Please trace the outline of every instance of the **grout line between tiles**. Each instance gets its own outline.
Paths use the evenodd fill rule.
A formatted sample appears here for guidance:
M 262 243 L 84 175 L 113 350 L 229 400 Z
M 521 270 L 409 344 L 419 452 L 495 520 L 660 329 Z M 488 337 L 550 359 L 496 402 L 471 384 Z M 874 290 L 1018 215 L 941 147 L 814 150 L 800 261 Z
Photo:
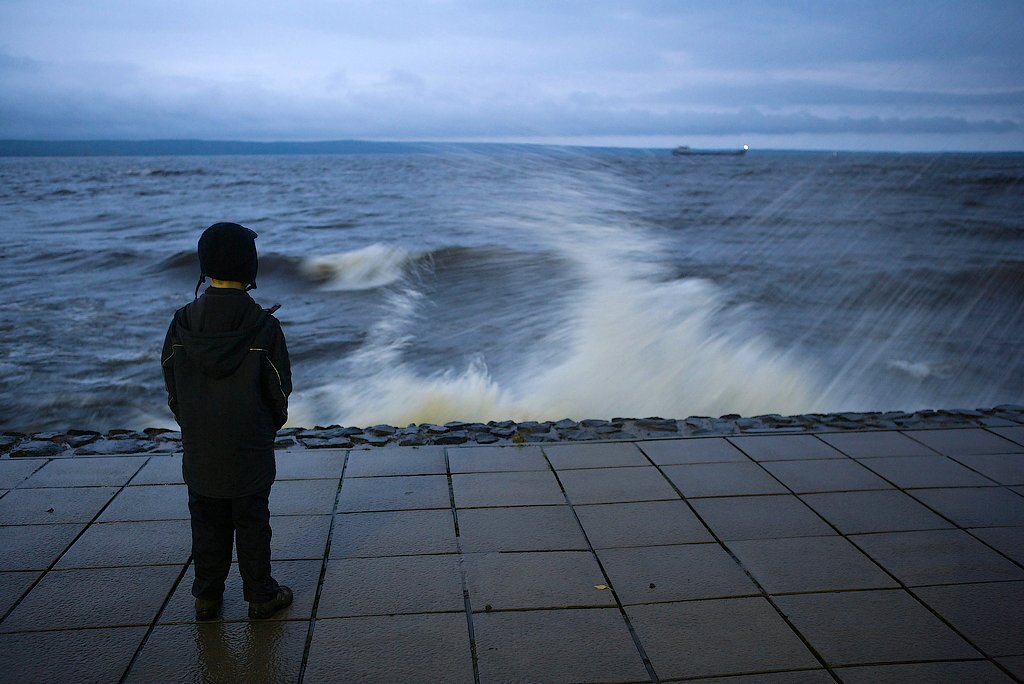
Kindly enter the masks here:
M 625 607 L 611 581 L 607 572 L 575 510 L 573 503 L 565 489 L 558 472 L 551 465 L 546 452 L 542 452 L 554 475 L 565 500 L 569 506 L 578 527 L 587 543 L 590 555 L 596 562 L 619 611 L 621 618 L 626 626 L 631 639 L 638 654 L 652 682 L 656 684 L 661 681 L 626 611 Z
M 43 461 L 27 475 L 14 484 L 0 495 L 1 499 L 10 492 L 20 487 L 19 486 L 30 478 L 55 459 L 49 458 L 45 459 L 25 459 L 28 460 L 36 460 Z
M 307 666 L 316 624 L 317 613 L 322 593 L 323 586 L 330 557 L 330 553 L 334 530 L 338 517 L 338 508 L 344 483 L 344 476 L 348 463 L 350 452 L 346 450 L 343 456 L 343 464 L 336 491 L 321 567 L 310 615 L 307 633 L 302 654 L 298 677 L 299 684 L 303 681 Z
M 1010 437 L 1008 437 L 997 432 L 995 432 L 995 429 L 1011 427 L 1020 427 L 1018 426 L 1001 426 L 994 428 L 991 426 L 986 426 L 982 428 L 982 429 L 1003 439 L 1005 439 L 1018 446 L 1024 447 L 1024 440 L 1016 440 Z
M 132 668 L 136 663 L 153 631 L 159 623 L 159 619 L 170 602 L 185 575 L 192 560 L 192 556 L 190 554 L 168 592 L 150 624 L 148 626 L 147 630 L 126 667 L 119 681 L 123 684 L 129 675 Z
M 462 548 L 460 528 L 458 518 L 458 509 L 456 505 L 451 467 L 447 448 L 444 449 L 445 468 L 449 494 L 450 507 L 454 526 L 457 560 L 463 597 L 464 609 L 474 683 L 480 684 L 479 655 L 473 618 L 473 612 L 465 565 L 465 555 Z

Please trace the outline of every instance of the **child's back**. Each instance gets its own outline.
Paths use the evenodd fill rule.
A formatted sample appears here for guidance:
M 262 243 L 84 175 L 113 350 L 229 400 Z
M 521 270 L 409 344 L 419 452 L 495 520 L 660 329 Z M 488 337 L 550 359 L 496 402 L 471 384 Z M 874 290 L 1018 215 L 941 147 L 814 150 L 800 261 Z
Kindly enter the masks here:
M 243 496 L 269 487 L 275 478 L 274 443 L 277 429 L 286 421 L 288 387 L 286 383 L 287 352 L 278 319 L 259 307 L 244 290 L 210 287 L 199 299 L 176 311 L 169 337 L 173 342 L 169 356 L 172 383 L 171 406 L 182 429 L 185 481 L 194 492 L 213 497 Z
M 276 474 L 274 447 L 276 432 L 287 420 L 287 397 L 291 390 L 289 358 L 281 326 L 272 313 L 259 307 L 246 292 L 255 285 L 257 266 L 254 233 L 237 224 L 219 223 L 206 230 L 198 243 L 202 270 L 200 284 L 210 275 L 214 284 L 200 297 L 176 312 L 166 336 L 162 357 L 170 407 L 182 430 L 184 482 L 188 485 L 196 576 L 193 587 L 198 617 L 209 618 L 217 616 L 231 560 L 232 537 L 236 537 L 239 569 L 243 579 L 245 599 L 250 602 L 250 617 L 266 617 L 291 602 L 291 591 L 278 585 L 270 573 L 269 493 Z

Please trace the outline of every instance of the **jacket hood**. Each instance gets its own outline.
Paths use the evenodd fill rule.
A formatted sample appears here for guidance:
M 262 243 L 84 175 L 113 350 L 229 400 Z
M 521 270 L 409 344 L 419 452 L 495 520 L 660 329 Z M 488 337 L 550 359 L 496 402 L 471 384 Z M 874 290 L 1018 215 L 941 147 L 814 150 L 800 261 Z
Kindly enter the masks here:
M 246 300 L 252 305 L 242 313 L 240 324 L 237 328 L 226 331 L 213 331 L 196 329 L 201 324 L 194 315 L 193 308 L 198 302 L 180 309 L 175 315 L 176 336 L 184 348 L 185 356 L 201 370 L 204 374 L 214 378 L 222 378 L 233 374 L 244 360 L 256 337 L 262 329 L 269 314 L 246 296 Z

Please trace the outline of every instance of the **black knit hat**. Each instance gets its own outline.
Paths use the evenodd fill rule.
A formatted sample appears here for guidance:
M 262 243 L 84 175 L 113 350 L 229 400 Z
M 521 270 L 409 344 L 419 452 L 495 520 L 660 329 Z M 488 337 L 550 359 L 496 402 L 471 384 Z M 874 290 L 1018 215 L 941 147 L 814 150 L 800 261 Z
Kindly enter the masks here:
M 199 288 L 207 277 L 244 283 L 247 290 L 256 288 L 256 279 L 258 267 L 258 260 L 255 242 L 257 235 L 254 231 L 235 223 L 221 222 L 211 226 L 204 231 L 198 242 L 198 253 L 201 270 L 199 281 L 196 287 L 196 297 Z

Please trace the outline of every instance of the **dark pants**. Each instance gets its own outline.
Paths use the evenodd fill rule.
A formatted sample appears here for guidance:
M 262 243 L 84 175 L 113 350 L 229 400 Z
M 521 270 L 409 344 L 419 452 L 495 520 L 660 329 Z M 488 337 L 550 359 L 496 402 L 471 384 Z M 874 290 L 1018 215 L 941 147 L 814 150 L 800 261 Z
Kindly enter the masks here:
M 245 600 L 261 602 L 273 598 L 279 586 L 272 576 L 270 543 L 272 535 L 268 502 L 270 488 L 259 493 L 231 499 L 206 497 L 189 490 L 189 508 L 191 515 L 192 547 L 195 570 L 195 577 L 192 589 L 193 596 L 205 599 L 219 599 L 223 594 L 232 559 L 232 543 L 234 538 Z

